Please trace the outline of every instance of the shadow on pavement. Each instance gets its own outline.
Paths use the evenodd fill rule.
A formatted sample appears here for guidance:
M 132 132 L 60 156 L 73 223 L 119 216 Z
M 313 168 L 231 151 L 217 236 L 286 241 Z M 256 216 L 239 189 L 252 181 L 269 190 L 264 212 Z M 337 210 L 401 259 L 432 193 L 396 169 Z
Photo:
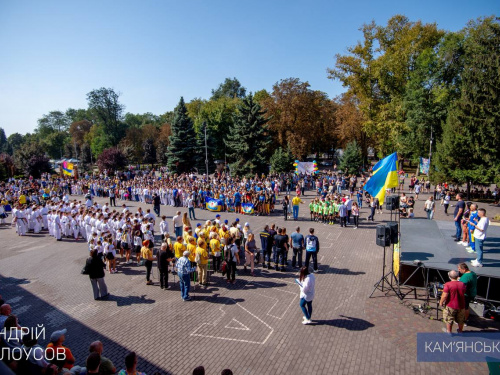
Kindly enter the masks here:
M 340 328 L 344 328 L 351 331 L 362 331 L 374 327 L 374 324 L 362 319 L 350 317 L 345 317 L 347 316 L 340 315 L 343 319 L 319 320 L 313 320 L 313 323 L 310 325 L 325 325 L 334 326 Z
M 11 304 L 14 314 L 19 311 L 19 317 L 24 327 L 34 327 L 43 324 L 46 332 L 45 338 L 40 337 L 39 343 L 43 348 L 48 344 L 50 335 L 53 331 L 65 328 L 68 329 L 65 343 L 71 350 L 76 359 L 76 365 L 85 366 L 85 362 L 89 352 L 89 344 L 99 339 L 104 345 L 104 355 L 112 361 L 118 370 L 125 368 L 124 358 L 130 351 L 111 338 L 105 336 L 88 326 L 74 319 L 63 311 L 39 298 L 35 295 L 25 290 L 21 285 L 30 284 L 29 280 L 0 276 L 0 293 L 5 302 Z M 155 365 L 139 356 L 138 369 L 149 374 L 157 373 L 164 375 L 170 375 L 169 371 Z M 136 296 L 124 297 L 109 296 L 108 301 L 116 301 L 119 306 L 135 303 L 154 303 L 154 300 Z M 47 319 L 47 314 L 56 312 L 58 317 L 57 321 Z
M 321 273 L 330 274 L 351 275 L 361 275 L 366 274 L 365 272 L 361 271 L 350 271 L 349 269 L 343 268 L 337 268 L 326 265 L 319 265 L 318 267 Z

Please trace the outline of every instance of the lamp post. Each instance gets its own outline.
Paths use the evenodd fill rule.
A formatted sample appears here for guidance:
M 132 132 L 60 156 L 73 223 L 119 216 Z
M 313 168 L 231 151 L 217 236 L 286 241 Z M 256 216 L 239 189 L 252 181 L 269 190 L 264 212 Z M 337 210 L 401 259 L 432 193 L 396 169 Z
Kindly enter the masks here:
M 432 151 L 433 137 L 433 127 L 431 124 L 430 140 L 429 157 L 429 165 L 428 178 L 430 174 L 430 167 Z
M 206 172 L 207 180 L 209 176 L 208 163 L 208 155 L 207 138 L 207 124 L 204 120 L 203 124 L 204 128 L 205 146 L 205 151 L 206 157 L 205 161 L 206 167 Z

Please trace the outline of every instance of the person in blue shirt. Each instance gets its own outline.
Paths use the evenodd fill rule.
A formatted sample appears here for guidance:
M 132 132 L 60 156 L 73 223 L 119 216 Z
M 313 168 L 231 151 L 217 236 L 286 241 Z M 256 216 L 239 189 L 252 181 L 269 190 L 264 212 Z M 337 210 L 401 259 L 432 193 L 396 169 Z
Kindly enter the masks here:
M 477 205 L 473 203 L 472 203 L 470 207 L 469 223 L 467 224 L 467 228 L 469 233 L 468 238 L 468 242 L 462 243 L 465 246 L 467 246 L 466 249 L 469 253 L 475 252 L 475 243 L 473 234 L 475 229 L 474 225 L 470 224 L 472 223 L 477 224 L 479 220 L 478 216 Z
M 236 191 L 234 195 L 234 200 L 235 212 L 237 213 L 241 213 L 241 195 L 239 191 Z
M 347 226 L 347 222 L 348 210 L 346 205 L 341 203 L 339 207 L 339 211 L 340 223 L 341 227 L 345 227 Z
M 320 249 L 319 240 L 314 234 L 314 228 L 310 228 L 309 231 L 310 234 L 306 236 L 304 241 L 306 250 L 306 254 L 305 267 L 309 268 L 309 263 L 312 256 L 313 264 L 313 272 L 318 272 L 317 256 Z
M 357 195 L 357 201 L 359 208 L 362 208 L 363 195 L 363 191 L 360 187 L 360 189 L 358 189 L 357 193 L 356 197 Z
M 304 237 L 300 232 L 300 227 L 297 227 L 295 232 L 292 233 L 290 239 L 290 246 L 292 247 L 293 251 L 292 264 L 292 268 L 296 268 L 296 264 L 300 269 L 302 266 L 302 257 L 304 245 Z

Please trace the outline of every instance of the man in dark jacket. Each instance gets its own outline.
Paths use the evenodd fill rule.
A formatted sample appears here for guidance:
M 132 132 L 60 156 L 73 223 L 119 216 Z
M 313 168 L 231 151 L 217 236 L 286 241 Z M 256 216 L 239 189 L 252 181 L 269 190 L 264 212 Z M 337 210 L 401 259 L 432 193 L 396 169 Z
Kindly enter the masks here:
M 100 256 L 98 255 L 97 250 L 93 249 L 90 254 L 90 257 L 87 259 L 85 269 L 86 272 L 89 276 L 93 289 L 94 299 L 97 300 L 105 298 L 109 296 L 106 284 L 104 280 L 105 271 L 104 273 L 105 265 Z
M 271 257 L 270 253 L 268 254 L 269 235 L 268 228 L 269 230 L 268 225 L 266 225 L 263 230 L 259 233 L 261 242 L 262 256 L 262 265 L 264 269 L 266 267 L 265 263 L 266 259 L 266 253 L 268 256 L 268 260 L 270 264 L 270 257 Z
M 171 288 L 168 285 L 168 263 L 174 259 L 174 254 L 169 248 L 167 243 L 162 243 L 158 261 L 158 267 L 160 275 L 160 285 L 161 289 L 165 289 L 166 290 Z

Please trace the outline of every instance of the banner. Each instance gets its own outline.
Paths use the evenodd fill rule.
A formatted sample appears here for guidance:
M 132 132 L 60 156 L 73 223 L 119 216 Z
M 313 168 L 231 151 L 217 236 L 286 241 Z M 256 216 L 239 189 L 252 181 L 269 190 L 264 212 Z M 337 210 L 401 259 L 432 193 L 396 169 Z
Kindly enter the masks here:
M 254 204 L 250 203 L 242 203 L 241 205 L 243 213 L 246 214 L 253 214 L 254 212 Z
M 316 161 L 310 162 L 301 162 L 297 160 L 293 164 L 295 168 L 295 174 L 306 174 L 310 175 L 318 173 L 318 169 Z
M 420 173 L 428 175 L 429 173 L 429 166 L 430 162 L 429 159 L 424 158 L 420 157 L 419 170 Z
M 210 211 L 217 212 L 221 211 L 223 206 L 223 201 L 219 199 L 217 199 L 206 197 L 205 199 L 206 205 L 206 209 Z
M 399 242 L 398 244 L 394 244 L 393 264 L 394 276 L 395 274 L 396 279 L 399 279 L 400 261 L 400 247 Z
M 73 164 L 66 161 L 65 160 L 62 164 L 63 173 L 66 175 L 72 176 L 73 174 L 73 170 L 74 168 Z

